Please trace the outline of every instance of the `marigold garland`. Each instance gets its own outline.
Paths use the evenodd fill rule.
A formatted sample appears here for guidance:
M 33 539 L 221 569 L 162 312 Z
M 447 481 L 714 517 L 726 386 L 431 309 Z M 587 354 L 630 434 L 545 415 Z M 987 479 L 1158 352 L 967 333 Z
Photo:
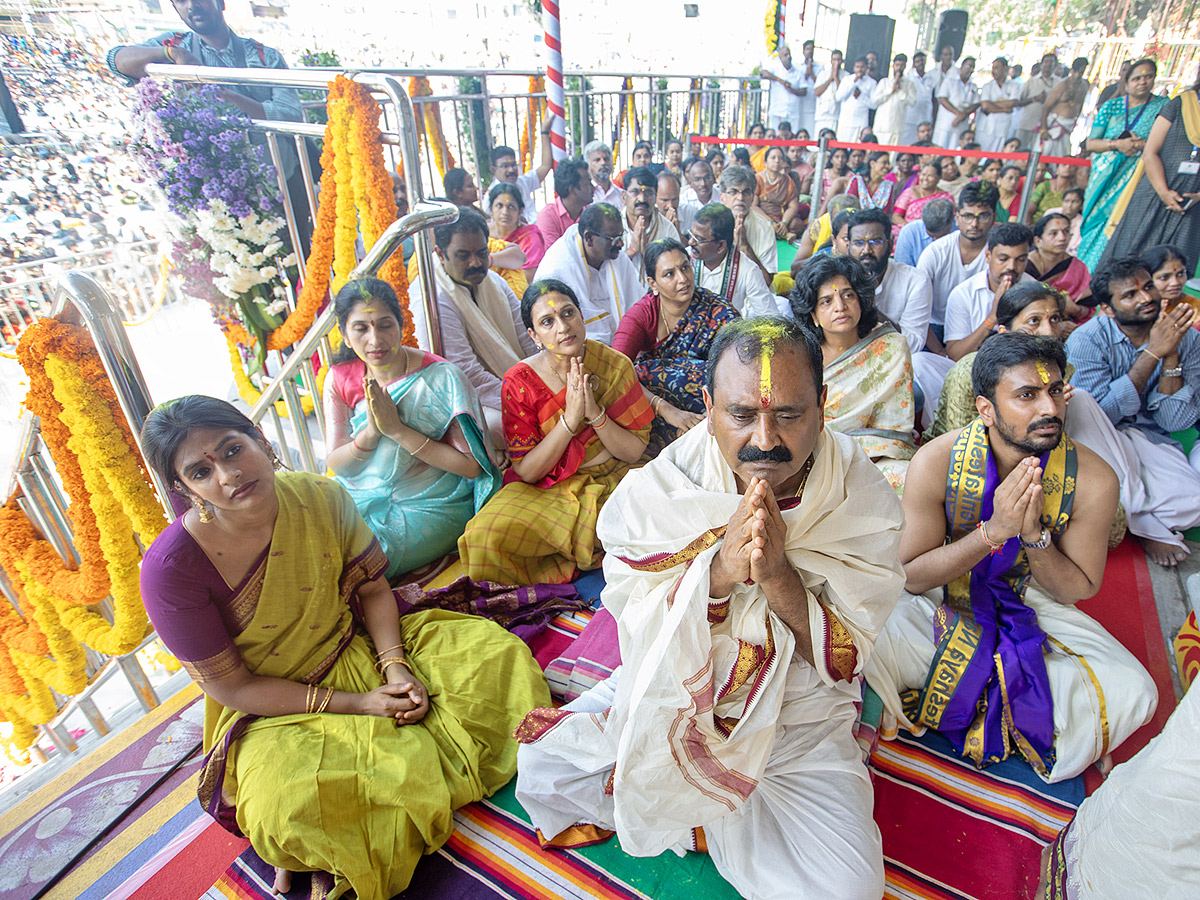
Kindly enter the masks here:
M 545 93 L 544 76 L 538 75 L 529 77 L 529 91 L 530 95 L 527 99 L 527 113 L 519 144 L 520 161 L 522 169 L 527 171 L 533 168 L 533 155 L 534 147 L 532 138 L 533 130 L 540 122 L 544 121 L 547 105 L 546 99 L 533 96 Z
M 440 111 L 436 102 L 427 102 L 422 104 L 423 114 L 417 121 L 419 131 L 423 132 L 426 145 L 442 178 L 449 169 L 456 167 L 456 162 L 446 142 L 441 124 Z M 427 78 L 423 76 L 413 76 L 410 81 L 409 94 L 411 98 L 432 96 L 432 89 Z
M 764 34 L 766 45 L 769 55 L 776 56 L 778 52 L 778 48 L 782 38 L 781 29 L 781 5 L 780 0 L 768 0 L 768 5 L 764 23 Z
M 61 694 L 76 694 L 87 685 L 86 660 L 81 643 L 109 656 L 131 652 L 150 630 L 139 589 L 140 548 L 135 533 L 147 547 L 167 524 L 145 473 L 145 466 L 99 358 L 85 329 L 44 318 L 26 332 L 16 350 L 32 385 L 25 406 L 40 417 L 41 432 L 71 502 L 68 511 L 81 564 L 75 572 L 66 568 L 50 543 L 42 539 L 12 498 L 0 511 L 0 560 L 18 597 L 19 611 L 0 609 L 0 714 L 13 724 L 15 734 L 3 750 L 11 756 L 32 744 L 35 725 L 51 720 L 57 711 L 51 688 Z M 112 595 L 112 624 L 99 611 L 97 603 Z

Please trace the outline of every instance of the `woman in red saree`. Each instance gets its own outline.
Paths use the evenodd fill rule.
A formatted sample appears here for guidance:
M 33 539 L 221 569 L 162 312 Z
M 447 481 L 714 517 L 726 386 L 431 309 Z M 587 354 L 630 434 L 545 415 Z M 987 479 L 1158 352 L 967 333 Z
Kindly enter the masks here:
M 501 387 L 505 440 L 513 464 L 505 476 L 505 484 L 469 522 L 458 546 L 464 569 L 471 580 L 524 585 L 568 582 L 578 570 L 594 568 L 598 549 L 595 529 L 600 508 L 627 471 L 645 454 L 654 416 L 629 357 L 598 342 L 586 339 L 585 324 L 572 288 L 555 279 L 541 279 L 530 286 L 522 300 L 522 318 L 540 352 L 509 369 Z

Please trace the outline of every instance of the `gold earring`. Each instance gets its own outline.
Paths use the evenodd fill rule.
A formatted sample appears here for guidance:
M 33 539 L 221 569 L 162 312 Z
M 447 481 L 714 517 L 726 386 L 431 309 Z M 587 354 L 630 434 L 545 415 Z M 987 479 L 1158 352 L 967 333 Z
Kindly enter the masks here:
M 197 510 L 199 519 L 201 523 L 208 524 L 214 520 L 214 514 L 209 508 L 206 502 L 195 496 L 192 501 L 193 505 Z
M 274 469 L 278 471 L 284 468 L 284 466 L 272 445 L 268 449 L 270 458 L 272 462 Z

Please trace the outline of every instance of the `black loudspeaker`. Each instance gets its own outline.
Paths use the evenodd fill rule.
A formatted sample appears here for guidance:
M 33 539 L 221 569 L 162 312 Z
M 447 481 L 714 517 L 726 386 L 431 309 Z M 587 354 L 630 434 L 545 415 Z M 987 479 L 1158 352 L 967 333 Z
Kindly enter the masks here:
M 845 69 L 852 72 L 854 61 L 860 57 L 865 57 L 868 51 L 874 51 L 878 57 L 878 75 L 883 78 L 889 71 L 895 23 L 894 19 L 882 15 L 851 14 L 845 58 Z
M 931 49 L 931 69 L 940 59 L 941 49 L 948 45 L 953 48 L 955 61 L 960 58 L 963 51 L 968 24 L 968 14 L 965 10 L 957 9 L 942 11 L 939 17 L 935 43 Z

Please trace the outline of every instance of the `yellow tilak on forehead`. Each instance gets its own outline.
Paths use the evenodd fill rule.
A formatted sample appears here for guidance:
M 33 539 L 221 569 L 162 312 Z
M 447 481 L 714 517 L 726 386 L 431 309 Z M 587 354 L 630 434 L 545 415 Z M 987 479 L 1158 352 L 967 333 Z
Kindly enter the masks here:
M 1036 360 L 1035 365 L 1040 378 L 1043 384 L 1049 384 L 1050 380 L 1050 376 L 1044 364 L 1041 360 Z
M 784 336 L 785 330 L 783 326 L 766 321 L 759 323 L 755 323 L 748 331 L 760 340 L 760 381 L 761 403 L 765 407 L 769 404 L 772 391 L 771 368 L 771 359 L 774 354 L 776 341 Z
M 547 306 L 553 311 L 556 307 L 556 302 L 551 298 L 547 300 Z
M 364 314 L 374 314 L 378 311 L 374 308 L 364 308 L 363 311 Z

